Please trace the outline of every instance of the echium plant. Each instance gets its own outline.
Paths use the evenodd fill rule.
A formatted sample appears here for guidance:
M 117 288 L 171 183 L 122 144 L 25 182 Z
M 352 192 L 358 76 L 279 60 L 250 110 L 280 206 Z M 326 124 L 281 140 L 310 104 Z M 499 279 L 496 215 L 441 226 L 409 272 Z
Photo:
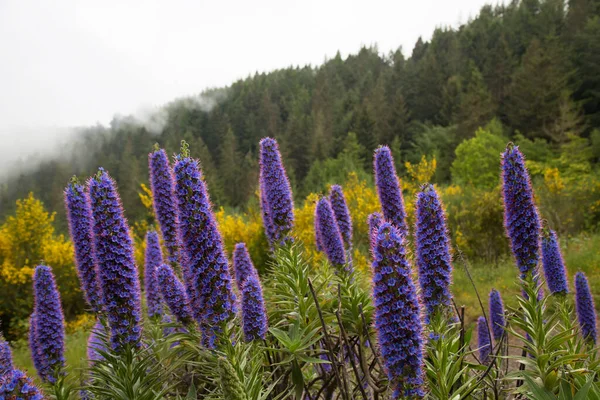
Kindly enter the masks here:
M 237 287 L 240 292 L 244 283 L 247 278 L 254 276 L 259 276 L 253 264 L 249 254 L 245 243 L 237 243 L 235 246 L 233 256 L 233 268 L 235 276 L 236 284 Z
M 352 236 L 353 232 L 352 225 L 352 221 L 346 201 L 341 185 L 332 185 L 330 189 L 329 198 L 330 203 L 346 249 L 352 249 Z
M 330 263 L 335 267 L 338 272 L 345 268 L 349 268 L 346 257 L 342 236 L 329 200 L 326 198 L 321 198 L 318 202 L 315 211 L 319 229 L 322 247 Z
M 69 231 L 74 246 L 76 266 L 82 290 L 86 300 L 92 311 L 99 312 L 102 307 L 102 297 L 96 270 L 96 262 L 94 253 L 93 236 L 92 230 L 93 226 L 92 216 L 89 197 L 85 190 L 85 186 L 73 179 L 64 191 L 64 196 L 67 216 L 69 224 Z
M 404 237 L 396 227 L 386 221 L 379 228 L 376 237 L 376 243 L 374 247 L 374 258 L 372 266 L 374 317 L 378 343 L 390 383 L 394 391 L 393 398 L 420 398 L 425 396 L 423 355 L 424 347 L 423 328 L 420 315 L 421 312 L 416 289 L 412 279 L 411 268 L 407 258 Z
M 59 292 L 51 268 L 47 266 L 41 265 L 36 267 L 34 275 L 35 323 L 34 345 L 32 349 L 32 356 L 38 359 L 33 362 L 38 366 L 38 373 L 43 382 L 55 383 L 63 373 L 65 359 L 64 354 L 64 340 L 65 336 L 64 319 Z
M 491 330 L 495 341 L 499 341 L 502 338 L 506 324 L 505 312 L 503 303 L 500 292 L 495 289 L 491 289 L 489 296 L 489 309 L 491 326 Z
M 5 375 L 11 372 L 13 369 L 12 353 L 9 345 L 0 335 L 0 379 Z
M 151 318 L 160 318 L 163 314 L 163 309 L 157 275 L 157 270 L 159 266 L 163 264 L 163 259 L 158 234 L 154 231 L 148 231 L 146 235 L 145 265 L 144 272 L 145 291 L 148 316 Z
M 490 361 L 490 356 L 492 348 L 491 342 L 491 338 L 488 324 L 486 318 L 480 315 L 477 322 L 478 342 L 479 361 L 483 364 L 488 364 Z
M 45 398 L 39 389 L 35 386 L 30 378 L 25 375 L 25 373 L 19 370 L 14 370 L 0 379 L 0 399 L 7 400 L 44 400 Z
M 576 310 L 582 336 L 589 343 L 595 345 L 597 342 L 597 319 L 594 301 L 590 291 L 589 284 L 586 276 L 581 272 L 577 272 L 575 278 L 575 296 Z
M 39 353 L 39 344 L 37 338 L 37 320 L 35 312 L 35 308 L 34 311 L 30 316 L 29 321 L 28 342 L 34 367 L 38 371 L 42 370 L 42 366 L 40 358 L 38 355 Z
M 510 143 L 502 155 L 502 177 L 503 185 L 502 190 L 504 202 L 504 220 L 506 232 L 510 242 L 511 248 L 522 277 L 528 274 L 536 275 L 536 270 L 539 259 L 540 237 L 541 222 L 534 201 L 534 197 L 530 177 L 525 165 L 525 159 L 518 147 Z
M 263 208 L 263 217 L 267 219 L 264 222 L 267 236 L 271 246 L 280 246 L 292 240 L 290 233 L 294 224 L 294 207 L 290 183 L 283 165 L 277 142 L 274 139 L 266 137 L 260 141 L 260 176 L 261 204 Z
M 559 243 L 555 232 L 545 227 L 542 232 L 541 248 L 542 254 L 542 263 L 547 285 L 551 293 L 556 294 L 564 294 L 568 293 L 568 284 L 566 270 L 561 252 Z
M 108 350 L 104 347 L 104 343 L 101 337 L 105 335 L 105 328 L 103 324 L 99 321 L 97 321 L 92 329 L 88 338 L 87 347 L 87 352 L 88 362 L 91 364 L 102 359 L 100 352 Z
M 178 321 L 184 325 L 189 325 L 193 319 L 189 301 L 186 295 L 184 287 L 170 266 L 166 264 L 164 264 L 159 267 L 157 272 L 160 291 L 165 302 L 169 308 L 172 314 L 176 317 Z
M 450 290 L 452 275 L 452 268 L 449 237 L 443 208 L 437 193 L 432 185 L 426 183 L 417 195 L 416 206 L 416 217 L 415 238 L 416 256 L 421 294 L 426 310 L 425 321 L 429 322 L 434 313 L 448 314 L 451 308 L 452 296 Z
M 267 315 L 260 281 L 257 275 L 250 275 L 243 281 L 241 289 L 241 300 L 242 322 L 245 341 L 260 340 L 264 340 L 266 335 L 268 325 L 267 320 Z
M 115 181 L 101 168 L 97 175 L 88 181 L 88 185 L 94 224 L 94 232 L 96 255 L 99 278 L 105 304 L 105 309 L 111 332 L 111 345 L 114 350 L 119 351 L 125 346 L 140 347 L 141 330 L 141 299 L 138 269 L 135 264 L 133 245 L 129 227 L 125 218 Z
M 202 328 L 206 344 L 210 347 L 214 347 L 214 333 L 220 331 L 223 324 L 235 316 L 236 310 L 236 304 L 235 295 L 232 289 L 231 277 L 223 246 L 222 238 L 217 226 L 206 186 L 197 161 L 189 156 L 186 142 L 182 147 L 182 153 L 178 155 L 174 168 L 176 180 L 176 194 L 179 212 L 181 240 L 189 270 L 194 283 L 197 297 L 194 307 L 195 318 Z
M 386 221 L 391 223 L 398 228 L 403 235 L 408 234 L 408 228 L 406 220 L 406 214 L 404 206 L 404 201 L 399 179 L 397 175 L 391 151 L 388 146 L 381 146 L 375 151 L 374 160 L 374 168 L 377 191 L 382 208 L 384 217 Z
M 152 193 L 154 211 L 156 216 L 168 255 L 169 262 L 173 264 L 179 262 L 179 251 L 178 224 L 177 205 L 175 195 L 175 184 L 172 170 L 165 150 L 157 148 L 149 154 L 149 170 L 150 182 Z
M 380 213 L 376 212 L 368 215 L 369 238 L 369 245 L 371 256 L 373 253 L 375 241 L 379 227 L 383 222 L 383 217 Z

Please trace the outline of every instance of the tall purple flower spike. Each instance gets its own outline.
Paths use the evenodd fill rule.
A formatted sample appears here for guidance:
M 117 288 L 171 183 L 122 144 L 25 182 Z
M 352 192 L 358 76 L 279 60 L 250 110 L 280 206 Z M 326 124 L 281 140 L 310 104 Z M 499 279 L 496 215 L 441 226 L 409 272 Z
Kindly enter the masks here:
M 208 345 L 213 346 L 211 332 L 218 331 L 223 323 L 235 316 L 236 310 L 236 300 L 231 285 L 231 277 L 223 246 L 222 238 L 217 226 L 205 183 L 202 177 L 197 161 L 188 156 L 187 148 L 184 143 L 182 154 L 178 156 L 174 169 L 176 180 L 176 192 L 180 221 L 180 232 L 186 260 L 189 266 L 189 277 L 193 280 L 197 297 L 193 306 L 195 314 L 195 318 L 202 327 L 205 336 L 210 338 Z
M 426 322 L 429 323 L 430 319 L 435 312 L 447 313 L 451 308 L 452 296 L 450 290 L 450 286 L 452 279 L 452 270 L 450 246 L 444 211 L 440 200 L 433 186 L 428 184 L 423 186 L 421 190 L 417 195 L 416 208 L 416 223 L 415 234 L 416 262 L 418 269 L 421 292 L 426 310 Z
M 325 251 L 324 250 L 322 242 L 321 233 L 319 225 L 318 216 L 315 211 L 314 216 L 314 224 L 315 238 L 315 242 L 316 250 L 319 252 Z
M 568 293 L 568 287 L 566 270 L 561 252 L 559 243 L 555 231 L 548 229 L 543 229 L 541 246 L 542 256 L 542 263 L 546 280 L 548 287 L 553 294 L 564 293 L 564 294 Z
M 590 289 L 587 278 L 582 272 L 577 272 L 575 278 L 575 296 L 576 310 L 582 335 L 585 340 L 595 345 L 597 342 L 597 328 L 596 321 L 597 321 L 594 301 Z
M 38 358 L 37 362 L 33 363 L 39 366 L 38 373 L 43 382 L 47 382 L 54 383 L 63 372 L 65 358 L 64 357 L 64 339 L 65 335 L 64 324 L 64 319 L 60 297 L 51 268 L 47 266 L 40 265 L 36 267 L 34 275 L 35 321 L 36 322 L 34 339 L 36 352 L 34 356 Z
M 0 379 L 0 399 L 4 399 L 9 400 L 13 399 L 24 400 L 44 400 L 44 396 L 40 391 L 33 383 L 31 379 L 23 372 L 19 370 L 14 370 Z
M 524 157 L 516 145 L 509 144 L 502 156 L 502 171 L 504 207 L 504 220 L 506 232 L 510 242 L 511 248 L 522 277 L 529 273 L 535 273 L 539 259 L 540 237 L 541 224 L 537 209 L 534 203 L 534 197 L 529 175 L 525 165 Z
M 100 321 L 97 321 L 94 326 L 92 330 L 88 339 L 87 348 L 87 355 L 89 363 L 92 364 L 102 359 L 100 352 L 103 351 L 107 351 L 101 338 L 101 335 L 104 331 L 104 327 Z
M 12 358 L 12 353 L 9 344 L 5 340 L 0 337 L 0 379 L 5 375 L 11 372 L 14 368 Z
M 321 198 L 318 202 L 315 211 L 321 238 L 323 248 L 330 263 L 339 271 L 343 268 L 349 268 L 346 258 L 343 240 L 330 203 L 327 198 Z
M 234 250 L 233 257 L 233 267 L 237 288 L 241 292 L 245 280 L 252 276 L 258 277 L 258 274 L 253 264 L 247 249 L 245 243 L 237 243 Z
M 157 273 L 157 268 L 164 263 L 158 235 L 156 231 L 148 231 L 146 235 L 145 267 L 144 271 L 145 283 L 145 291 L 147 303 L 148 314 L 150 318 L 155 318 L 162 317 L 163 313 L 163 307 L 161 299 L 160 289 L 158 284 Z
M 491 348 L 490 335 L 489 328 L 486 320 L 482 315 L 478 319 L 478 339 L 479 357 L 479 361 L 483 364 L 488 364 L 490 361 Z
M 126 346 L 140 347 L 141 331 L 141 296 L 138 270 L 135 263 L 133 245 L 128 224 L 124 216 L 120 198 L 114 180 L 101 168 L 97 175 L 88 181 L 88 185 L 94 222 L 94 232 L 96 255 L 99 278 L 105 304 L 106 313 L 111 332 L 111 345 L 115 351 L 120 351 Z
M 260 177 L 261 203 L 263 210 L 263 218 L 267 236 L 271 246 L 280 246 L 292 240 L 290 234 L 294 224 L 294 208 L 291 187 L 282 160 L 277 143 L 274 139 L 266 137 L 260 141 Z
M 489 307 L 491 326 L 491 330 L 495 341 L 499 341 L 502 337 L 504 333 L 504 329 L 506 325 L 504 305 L 500 293 L 496 289 L 492 289 L 489 295 Z
M 380 213 L 376 212 L 368 215 L 369 238 L 370 250 L 371 255 L 373 255 L 376 236 L 377 238 L 377 233 L 379 228 L 383 222 L 383 217 Z
M 259 340 L 264 340 L 267 330 L 268 324 L 266 311 L 261 284 L 257 275 L 250 275 L 244 280 L 241 291 L 242 324 L 244 335 L 246 341 Z
M 67 187 L 64 192 L 64 196 L 67 216 L 69 224 L 69 232 L 74 245 L 76 266 L 83 293 L 88 304 L 93 312 L 99 312 L 102 307 L 102 296 L 97 274 L 92 231 L 93 223 L 89 197 L 85 190 L 85 186 L 73 180 Z
M 37 338 L 37 320 L 36 316 L 35 311 L 31 315 L 29 321 L 29 327 L 28 338 L 29 346 L 34 367 L 35 367 L 36 371 L 40 371 L 43 368 L 39 354 L 39 344 Z
M 330 190 L 329 199 L 346 249 L 352 249 L 352 237 L 353 231 L 351 218 L 343 191 L 341 185 L 333 185 Z
M 411 268 L 407 258 L 404 237 L 397 228 L 388 222 L 383 222 L 379 228 L 375 237 L 374 260 L 372 265 L 373 281 L 373 303 L 375 308 L 374 317 L 376 330 L 381 353 L 390 383 L 394 389 L 394 398 L 403 397 L 420 398 L 425 397 L 423 355 L 424 347 L 423 328 L 420 315 L 420 307 L 417 295 L 417 291 L 412 279 Z
M 406 221 L 406 215 L 402 191 L 398 177 L 396 173 L 394 162 L 391 151 L 388 146 L 381 146 L 375 151 L 374 158 L 374 167 L 377 190 L 385 220 L 391 223 L 398 228 L 403 235 L 407 235 L 408 229 Z
M 187 325 L 191 323 L 193 319 L 189 301 L 186 295 L 184 287 L 168 264 L 163 264 L 158 269 L 158 280 L 162 297 L 174 316 L 175 316 L 180 323 Z
M 179 259 L 179 246 L 177 204 L 175 196 L 175 184 L 172 170 L 166 153 L 164 149 L 157 149 L 149 154 L 149 160 L 150 182 L 153 198 L 153 208 L 160 227 L 161 232 L 168 255 L 168 259 L 171 264 L 182 262 Z

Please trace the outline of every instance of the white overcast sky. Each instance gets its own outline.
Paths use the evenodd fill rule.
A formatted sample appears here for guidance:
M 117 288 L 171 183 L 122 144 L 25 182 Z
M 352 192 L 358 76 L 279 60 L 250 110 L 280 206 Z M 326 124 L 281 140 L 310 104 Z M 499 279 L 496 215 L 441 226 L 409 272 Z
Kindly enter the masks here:
M 227 85 L 256 71 L 262 72 L 293 65 L 320 64 L 340 50 L 343 56 L 357 52 L 361 45 L 377 44 L 384 54 L 401 45 L 408 56 L 419 35 L 428 40 L 435 27 L 460 24 L 475 16 L 486 0 L 394 0 L 388 1 L 316 0 L 190 1 L 114 0 L 91 1 L 83 0 L 0 0 L 0 157 L 18 156 L 30 136 L 43 145 L 39 135 L 50 136 L 48 128 L 101 124 L 107 124 L 115 114 L 130 114 L 157 107 L 178 97 L 197 94 L 205 88 Z M 19 148 L 10 148 L 10 142 L 19 143 Z

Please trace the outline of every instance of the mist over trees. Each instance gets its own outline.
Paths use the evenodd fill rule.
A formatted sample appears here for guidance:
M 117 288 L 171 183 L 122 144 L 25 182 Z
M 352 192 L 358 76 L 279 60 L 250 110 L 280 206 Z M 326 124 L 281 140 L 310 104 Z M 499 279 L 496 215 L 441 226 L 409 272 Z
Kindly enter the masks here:
M 128 217 L 138 221 L 146 212 L 138 197 L 139 185 L 148 181 L 147 156 L 156 141 L 171 154 L 179 149 L 181 138 L 188 142 L 193 155 L 201 160 L 214 203 L 241 209 L 257 190 L 257 145 L 263 136 L 277 137 L 297 197 L 321 190 L 342 170 L 368 171 L 371 167 L 372 152 L 378 144 L 390 144 L 398 160 L 418 163 L 422 155 L 434 155 L 438 161 L 435 183 L 449 183 L 455 150 L 464 140 L 475 137 L 477 130 L 495 118 L 501 135 L 509 140 L 519 137 L 548 143 L 550 148 L 558 148 L 575 135 L 590 141 L 600 149 L 600 135 L 594 132 L 600 125 L 600 0 L 523 0 L 497 6 L 485 6 L 475 18 L 456 29 L 442 27 L 435 30 L 430 41 L 418 40 L 409 56 L 401 48 L 384 55 L 375 47 L 364 48 L 344 59 L 338 54 L 320 66 L 291 67 L 250 76 L 226 88 L 204 92 L 203 97 L 218 99 L 209 107 L 191 107 L 183 99 L 164 106 L 159 130 L 126 118 L 115 119 L 108 127 L 96 126 L 82 129 L 78 139 L 61 158 L 43 162 L 33 170 L 0 182 L 0 222 L 13 211 L 15 201 L 33 191 L 50 210 L 64 214 L 62 190 L 72 175 L 88 176 L 102 165 L 117 180 Z M 455 174 L 463 182 L 486 177 L 472 177 L 458 165 Z M 598 150 L 592 158 L 596 164 L 600 155 Z M 483 140 L 498 141 L 481 133 Z

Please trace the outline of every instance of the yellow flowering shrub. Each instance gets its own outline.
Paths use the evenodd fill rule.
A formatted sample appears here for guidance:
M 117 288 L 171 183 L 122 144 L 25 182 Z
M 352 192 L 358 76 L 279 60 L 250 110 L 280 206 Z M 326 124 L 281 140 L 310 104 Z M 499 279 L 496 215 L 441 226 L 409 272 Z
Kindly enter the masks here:
M 368 232 L 368 215 L 375 212 L 381 212 L 381 208 L 375 188 L 368 185 L 366 181 L 358 179 L 357 173 L 350 173 L 343 188 L 344 194 L 346 198 L 353 223 L 354 245 L 363 248 L 368 248 L 369 243 Z
M 308 255 L 312 257 L 319 263 L 323 259 L 324 255 L 316 250 L 316 245 L 315 238 L 314 219 L 316 204 L 319 198 L 318 194 L 311 193 L 306 198 L 301 207 L 295 209 L 295 223 L 293 235 L 296 238 L 304 244 Z

